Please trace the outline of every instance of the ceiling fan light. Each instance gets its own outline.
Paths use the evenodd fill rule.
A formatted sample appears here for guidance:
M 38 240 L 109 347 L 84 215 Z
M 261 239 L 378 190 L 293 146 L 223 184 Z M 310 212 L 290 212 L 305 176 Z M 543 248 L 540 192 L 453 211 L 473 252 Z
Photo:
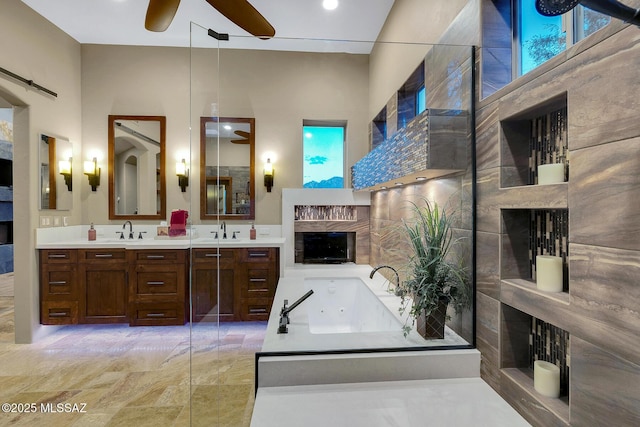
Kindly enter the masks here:
M 338 0 L 323 0 L 323 7 L 327 10 L 333 10 L 337 8 L 338 4 Z

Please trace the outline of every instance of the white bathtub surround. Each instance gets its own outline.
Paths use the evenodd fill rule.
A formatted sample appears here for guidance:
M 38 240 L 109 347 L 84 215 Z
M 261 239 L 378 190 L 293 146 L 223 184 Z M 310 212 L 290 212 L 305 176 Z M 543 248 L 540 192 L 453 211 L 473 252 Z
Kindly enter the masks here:
M 562 292 L 563 288 L 563 261 L 561 257 L 546 255 L 536 255 L 536 285 L 539 290 L 550 292 Z
M 557 163 L 555 164 L 549 164 L 539 165 L 537 169 L 538 175 L 538 185 L 542 185 L 562 183 L 565 181 L 565 163 Z
M 474 378 L 480 376 L 480 354 L 476 349 L 462 350 L 413 351 L 368 353 L 279 356 L 261 357 L 258 362 L 258 388 L 268 387 L 350 383 L 382 381 L 398 381 L 461 378 Z
M 560 389 L 560 371 L 559 367 L 549 362 L 538 360 L 534 362 L 534 388 L 536 391 L 544 396 L 555 398 L 559 397 Z
M 257 395 L 250 427 L 312 427 L 343 426 L 358 427 L 395 426 L 400 427 L 447 426 L 522 427 L 530 425 L 487 384 L 479 378 L 462 378 L 458 379 L 376 382 L 348 384 L 259 388 Z

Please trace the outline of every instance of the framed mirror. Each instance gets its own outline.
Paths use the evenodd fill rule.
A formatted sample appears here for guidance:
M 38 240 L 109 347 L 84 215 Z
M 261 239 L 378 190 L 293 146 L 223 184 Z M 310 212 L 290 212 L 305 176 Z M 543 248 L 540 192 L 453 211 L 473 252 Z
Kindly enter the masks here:
M 40 134 L 39 147 L 39 202 L 41 210 L 71 210 L 73 201 L 72 192 L 73 187 L 72 164 L 72 145 L 67 139 L 56 137 L 44 133 Z
M 255 185 L 254 180 L 255 146 L 255 118 L 201 117 L 200 186 L 200 219 L 244 220 L 255 219 Z
M 128 116 L 110 115 L 108 131 L 109 193 L 109 219 L 166 219 L 165 155 L 166 121 L 165 116 Z

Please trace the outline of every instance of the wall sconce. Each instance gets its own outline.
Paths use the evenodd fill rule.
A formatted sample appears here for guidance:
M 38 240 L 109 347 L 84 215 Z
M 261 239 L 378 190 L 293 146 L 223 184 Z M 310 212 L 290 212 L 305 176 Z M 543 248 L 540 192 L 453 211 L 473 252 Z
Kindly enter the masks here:
M 271 189 L 274 183 L 274 173 L 273 166 L 269 158 L 268 157 L 267 161 L 264 166 L 264 184 L 267 189 L 267 192 L 271 192 Z
M 67 191 L 72 191 L 72 159 L 70 156 L 69 160 L 59 160 L 59 170 L 61 175 L 63 175 L 65 184 L 69 190 Z
M 180 188 L 182 192 L 186 192 L 186 188 L 189 184 L 189 170 L 187 167 L 185 159 L 180 162 L 176 162 L 176 174 L 178 177 L 178 183 Z
M 89 183 L 92 189 L 92 191 L 96 191 L 96 187 L 100 185 L 100 175 L 101 169 L 97 165 L 97 159 L 95 156 L 92 160 L 84 162 L 84 174 L 88 176 Z

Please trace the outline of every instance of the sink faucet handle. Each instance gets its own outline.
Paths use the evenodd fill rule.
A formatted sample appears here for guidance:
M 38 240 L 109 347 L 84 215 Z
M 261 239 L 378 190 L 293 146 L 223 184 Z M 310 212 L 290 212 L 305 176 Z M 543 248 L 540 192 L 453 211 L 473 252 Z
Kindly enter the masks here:
M 139 234 L 138 239 L 143 239 L 143 238 L 142 234 L 145 233 L 145 234 L 148 232 L 144 231 L 140 231 Z
M 212 231 L 209 233 L 213 233 L 214 234 L 214 238 L 217 239 L 218 239 L 218 231 Z
M 119 239 L 124 239 L 124 232 L 120 231 L 116 231 L 116 235 L 117 234 L 119 233 L 120 235 Z
M 239 231 L 233 231 L 232 239 L 236 239 L 237 232 L 238 234 L 239 232 Z

